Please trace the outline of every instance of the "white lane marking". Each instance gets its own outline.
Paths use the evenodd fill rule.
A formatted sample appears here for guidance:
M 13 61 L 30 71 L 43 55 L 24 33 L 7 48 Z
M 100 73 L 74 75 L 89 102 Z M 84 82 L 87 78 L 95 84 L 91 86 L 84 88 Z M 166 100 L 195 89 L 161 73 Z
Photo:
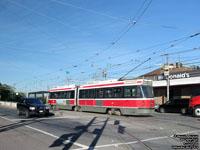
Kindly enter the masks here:
M 152 138 L 141 140 L 142 142 L 155 140 L 163 139 L 166 138 L 170 138 L 168 136 L 164 136 L 162 137 L 158 137 Z
M 130 142 L 124 143 L 117 143 L 113 144 L 101 145 L 93 147 L 95 148 L 99 148 L 110 147 L 114 146 L 117 147 L 121 145 L 127 145 L 139 143 L 141 141 L 141 142 L 150 141 L 163 139 L 168 138 L 174 137 L 174 135 L 169 135 L 171 136 L 165 136 L 152 138 L 144 139 L 143 140 Z M 194 130 L 196 131 L 192 131 L 181 133 L 178 134 L 188 134 L 193 133 L 200 132 L 200 130 Z M 77 149 L 71 149 L 74 150 L 86 150 L 86 148 L 79 148 Z
M 66 117 L 58 117 L 44 118 L 30 119 L 10 119 L 10 120 L 14 121 L 18 121 L 25 120 L 23 121 L 30 120 L 49 120 L 62 119 L 76 119 L 81 117 L 78 116 L 70 116 Z
M 61 141 L 71 143 L 82 148 L 86 149 L 90 148 L 88 146 L 75 142 L 73 142 L 69 140 L 64 139 L 52 134 L 39 129 L 26 125 L 24 126 L 30 129 L 34 130 L 47 135 L 53 137 L 53 138 L 63 140 Z M 12 122 L 16 123 L 18 122 L 16 122 L 14 121 L 5 117 L 0 116 L 0 118 L 7 120 L 11 122 Z M 17 123 L 19 124 L 24 124 L 26 123 Z
M 73 142 L 72 141 L 61 138 L 52 134 L 39 129 L 26 125 L 24 126 L 33 130 L 35 130 L 44 134 L 48 135 L 57 139 L 59 139 L 63 141 L 64 142 L 71 143 L 77 146 L 81 147 L 85 149 L 88 149 L 89 147 L 85 145 L 79 143 Z

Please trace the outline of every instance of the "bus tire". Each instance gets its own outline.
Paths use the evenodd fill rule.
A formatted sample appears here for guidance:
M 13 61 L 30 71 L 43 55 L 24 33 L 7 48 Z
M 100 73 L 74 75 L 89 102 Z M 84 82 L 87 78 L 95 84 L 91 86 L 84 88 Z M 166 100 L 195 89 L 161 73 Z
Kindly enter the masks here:
M 195 117 L 200 117 L 200 106 L 196 106 L 194 109 L 193 113 Z

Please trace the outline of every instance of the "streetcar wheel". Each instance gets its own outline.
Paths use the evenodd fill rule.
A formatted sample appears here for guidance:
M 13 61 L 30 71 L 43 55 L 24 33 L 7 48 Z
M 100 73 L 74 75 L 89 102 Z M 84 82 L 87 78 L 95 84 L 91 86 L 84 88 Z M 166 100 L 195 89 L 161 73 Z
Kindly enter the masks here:
M 118 108 L 118 110 L 115 110 L 115 115 L 120 116 L 121 116 L 121 112 Z
M 108 109 L 107 112 L 108 115 L 112 115 L 112 113 L 111 109 Z
M 195 107 L 193 114 L 194 112 L 194 116 L 199 117 L 200 117 L 200 106 L 196 106 L 198 107 Z
M 163 113 L 167 112 L 166 111 L 164 108 L 160 108 L 160 112 Z
M 82 110 L 80 106 L 78 108 L 79 113 L 80 112 L 82 112 Z
M 78 109 L 76 105 L 74 108 L 74 112 L 75 110 L 77 113 Z

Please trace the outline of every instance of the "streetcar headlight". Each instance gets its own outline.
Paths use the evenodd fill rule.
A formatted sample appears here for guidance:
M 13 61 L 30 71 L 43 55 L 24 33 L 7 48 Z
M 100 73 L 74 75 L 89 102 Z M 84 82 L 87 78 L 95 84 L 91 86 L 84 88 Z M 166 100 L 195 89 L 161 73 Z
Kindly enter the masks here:
M 30 110 L 35 110 L 35 107 L 29 107 Z

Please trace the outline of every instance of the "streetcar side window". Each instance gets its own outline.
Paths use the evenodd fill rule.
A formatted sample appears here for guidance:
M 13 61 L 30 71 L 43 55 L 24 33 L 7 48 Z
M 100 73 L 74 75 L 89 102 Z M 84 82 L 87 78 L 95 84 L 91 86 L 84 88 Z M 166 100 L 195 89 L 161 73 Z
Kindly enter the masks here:
M 124 92 L 124 97 L 135 97 L 136 93 L 136 89 L 133 87 L 125 87 Z
M 64 99 L 65 97 L 65 92 L 59 92 L 59 97 L 60 99 Z
M 144 97 L 149 98 L 153 98 L 154 97 L 153 94 L 153 88 L 150 86 L 142 86 L 143 94 L 144 92 Z
M 117 88 L 113 88 L 113 97 L 116 98 L 121 98 L 122 96 L 122 88 L 120 87 L 115 87 Z
M 109 89 L 105 89 L 104 92 L 104 97 L 107 98 L 112 98 L 112 88 L 107 88 Z
M 143 97 L 142 93 L 141 86 L 137 86 L 137 93 L 136 97 L 138 98 L 142 98 Z
M 66 91 L 64 92 L 63 93 L 63 98 L 67 99 L 68 98 L 68 94 L 67 93 L 69 92 Z
M 140 88 L 137 86 L 131 86 L 129 87 L 124 87 L 124 97 L 129 98 L 137 98 L 142 97 L 142 93 Z
M 87 90 L 80 90 L 80 93 L 79 98 L 87 98 L 88 97 L 87 94 Z
M 95 98 L 95 94 L 94 89 L 90 89 L 92 90 L 88 90 L 88 98 Z
M 74 91 L 68 91 L 67 94 L 67 98 L 69 99 L 73 99 L 74 97 Z
M 99 98 L 103 98 L 103 89 L 97 89 L 96 92 L 96 97 Z
M 55 92 L 51 92 L 53 93 L 50 93 L 50 98 L 55 98 Z

